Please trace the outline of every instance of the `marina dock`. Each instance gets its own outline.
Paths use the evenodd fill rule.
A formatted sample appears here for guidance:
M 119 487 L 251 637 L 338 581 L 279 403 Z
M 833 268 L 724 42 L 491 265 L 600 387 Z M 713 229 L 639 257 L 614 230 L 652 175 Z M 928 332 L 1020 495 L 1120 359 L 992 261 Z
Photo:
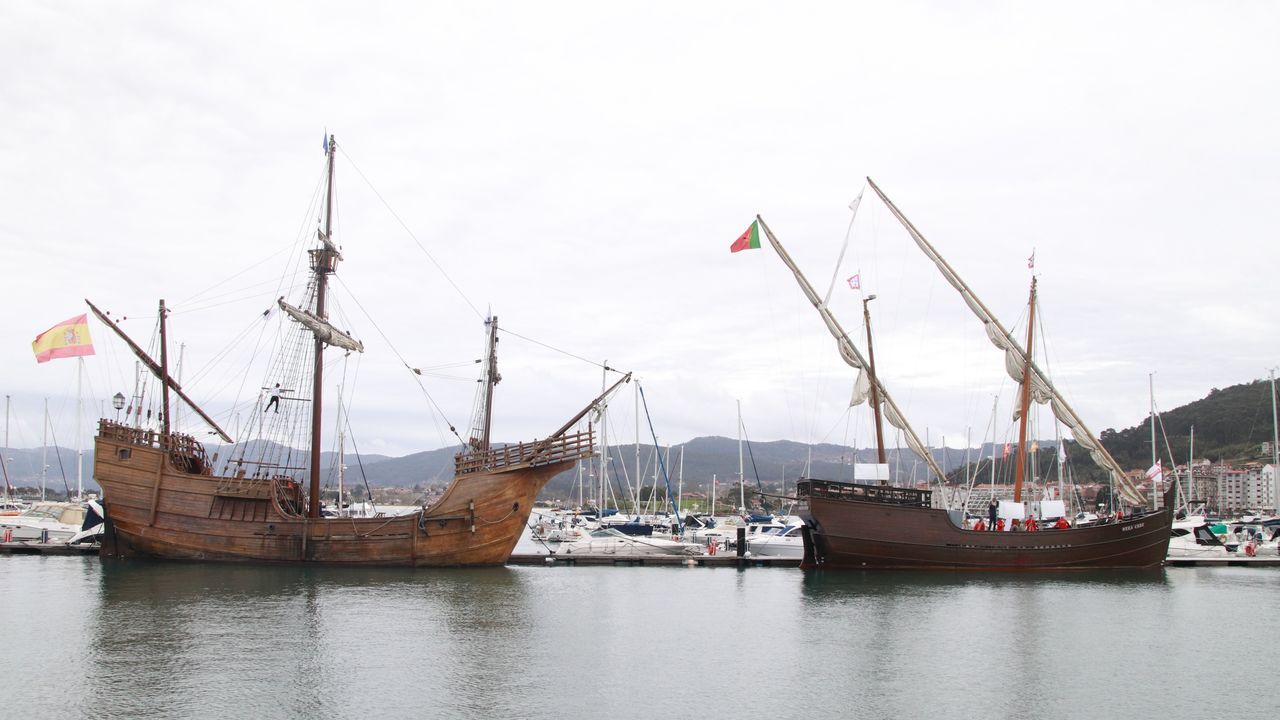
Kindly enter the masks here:
M 774 557 L 739 557 L 733 554 L 692 556 L 662 555 L 575 554 L 571 555 L 523 554 L 513 554 L 508 561 L 507 565 L 536 566 L 658 566 L 669 567 L 678 566 L 701 567 L 771 567 L 794 568 L 799 566 L 800 560 Z
M 51 555 L 97 555 L 100 547 L 96 544 L 72 545 L 53 543 L 41 543 L 9 542 L 0 544 L 0 554 Z

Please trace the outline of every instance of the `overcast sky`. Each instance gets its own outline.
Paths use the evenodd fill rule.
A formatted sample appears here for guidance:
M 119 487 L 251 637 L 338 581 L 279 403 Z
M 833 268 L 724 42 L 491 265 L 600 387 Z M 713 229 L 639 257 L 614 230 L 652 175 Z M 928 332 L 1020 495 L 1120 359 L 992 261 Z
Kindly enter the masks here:
M 338 138 L 338 239 L 345 255 L 334 290 L 336 315 L 368 348 L 358 359 L 332 354 L 330 378 L 352 377 L 351 422 L 361 452 L 399 455 L 450 444 L 431 401 L 463 429 L 475 389 L 473 366 L 414 381 L 401 362 L 428 369 L 478 358 L 488 310 L 512 333 L 502 343 L 494 436 L 511 441 L 546 436 L 600 391 L 601 363 L 637 373 L 661 444 L 736 433 L 736 400 L 751 439 L 870 444 L 868 412 L 845 408 L 854 377 L 784 266 L 768 247 L 730 255 L 728 247 L 760 212 L 821 292 L 837 277 L 831 308 L 862 347 L 861 295 L 844 281 L 857 272 L 872 303 L 878 370 L 920 433 L 954 447 L 988 438 L 993 397 L 1002 395 L 996 438 L 1006 438 L 1013 387 L 978 322 L 868 190 L 841 267 L 834 265 L 850 223 L 849 205 L 871 175 L 1006 324 L 1024 333 L 1030 254 L 1035 251 L 1047 363 L 1061 389 L 1095 432 L 1137 424 L 1148 411 L 1151 372 L 1160 408 L 1174 408 L 1217 388 L 1261 378 L 1279 362 L 1274 277 L 1280 221 L 1279 7 L 1272 3 L 628 3 L 105 3 L 40 1 L 0 3 L 0 212 L 3 392 L 12 396 L 12 446 L 40 445 L 42 400 L 48 396 L 60 445 L 74 446 L 77 360 L 35 364 L 29 344 L 40 331 L 86 310 L 83 297 L 124 317 L 127 331 L 149 342 L 160 297 L 172 307 L 172 342 L 184 344 L 184 386 L 232 429 L 267 376 L 236 378 L 294 259 L 293 250 L 315 221 L 312 200 L 323 172 L 322 133 Z M 84 390 L 93 418 L 114 392 L 133 393 L 133 359 L 95 323 L 96 355 L 85 360 Z M 629 388 L 615 405 L 617 443 L 635 439 L 634 395 Z M 1039 413 L 1042 438 L 1055 434 L 1048 413 Z

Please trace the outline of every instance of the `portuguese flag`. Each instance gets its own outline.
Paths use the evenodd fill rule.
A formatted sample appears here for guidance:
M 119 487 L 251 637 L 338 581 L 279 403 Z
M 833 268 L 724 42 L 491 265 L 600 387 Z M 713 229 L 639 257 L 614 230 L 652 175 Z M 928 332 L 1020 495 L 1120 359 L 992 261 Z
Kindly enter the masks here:
M 730 250 L 733 253 L 743 250 L 760 248 L 759 225 L 759 220 L 753 222 L 747 230 L 731 245 Z

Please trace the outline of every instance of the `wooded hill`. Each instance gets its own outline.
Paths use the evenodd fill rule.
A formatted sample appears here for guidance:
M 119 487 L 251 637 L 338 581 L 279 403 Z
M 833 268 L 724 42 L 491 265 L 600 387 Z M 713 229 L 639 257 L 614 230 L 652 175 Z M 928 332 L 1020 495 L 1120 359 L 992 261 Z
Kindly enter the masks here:
M 1165 467 L 1171 467 L 1170 447 L 1174 464 L 1188 462 L 1191 427 L 1195 428 L 1195 456 L 1217 462 L 1223 460 L 1238 464 L 1251 461 L 1272 462 L 1271 456 L 1263 452 L 1262 445 L 1274 439 L 1271 387 L 1269 380 L 1259 380 L 1222 389 L 1213 388 L 1205 398 L 1168 411 L 1160 410 L 1156 428 L 1156 443 Z M 1100 433 L 1101 440 L 1122 467 L 1149 467 L 1151 463 L 1151 421 L 1148 417 L 1135 427 L 1119 431 L 1108 429 Z

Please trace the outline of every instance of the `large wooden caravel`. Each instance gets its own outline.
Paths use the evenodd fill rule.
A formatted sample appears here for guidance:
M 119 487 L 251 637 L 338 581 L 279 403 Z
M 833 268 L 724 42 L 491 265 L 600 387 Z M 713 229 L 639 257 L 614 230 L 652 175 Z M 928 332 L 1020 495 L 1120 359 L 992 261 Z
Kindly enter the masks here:
M 629 373 L 544 440 L 500 447 L 490 446 L 492 391 L 499 378 L 496 369 L 497 318 L 488 318 L 489 343 L 485 367 L 483 410 L 462 450 L 456 455 L 454 478 L 438 501 L 408 514 L 372 517 L 328 517 L 321 512 L 321 414 L 325 347 L 332 346 L 349 352 L 364 352 L 362 343 L 329 323 L 326 305 L 328 280 L 342 256 L 332 237 L 334 155 L 338 146 L 331 135 L 326 141 L 327 181 L 317 248 L 310 249 L 309 300 L 302 308 L 278 299 L 279 308 L 305 330 L 299 346 L 310 346 L 311 375 L 294 375 L 310 387 L 310 410 L 307 465 L 299 468 L 242 456 L 224 464 L 221 476 L 199 441 L 170 429 L 169 395 L 172 391 L 189 404 L 224 441 L 232 442 L 228 434 L 187 396 L 168 371 L 164 301 L 159 304 L 160 358 L 157 363 L 105 314 L 90 302 L 94 314 L 116 332 L 159 380 L 163 394 L 158 429 L 142 427 L 140 414 L 132 425 L 101 419 L 96 439 L 94 474 L 102 489 L 108 527 L 103 554 L 197 560 L 426 566 L 498 565 L 506 562 L 525 527 L 537 494 L 549 479 L 592 453 L 593 431 L 569 433 L 604 397 L 630 378 Z M 277 383 L 267 406 L 256 416 L 279 418 L 281 386 Z M 307 470 L 307 489 L 291 473 Z M 302 351 L 287 356 L 304 360 Z

